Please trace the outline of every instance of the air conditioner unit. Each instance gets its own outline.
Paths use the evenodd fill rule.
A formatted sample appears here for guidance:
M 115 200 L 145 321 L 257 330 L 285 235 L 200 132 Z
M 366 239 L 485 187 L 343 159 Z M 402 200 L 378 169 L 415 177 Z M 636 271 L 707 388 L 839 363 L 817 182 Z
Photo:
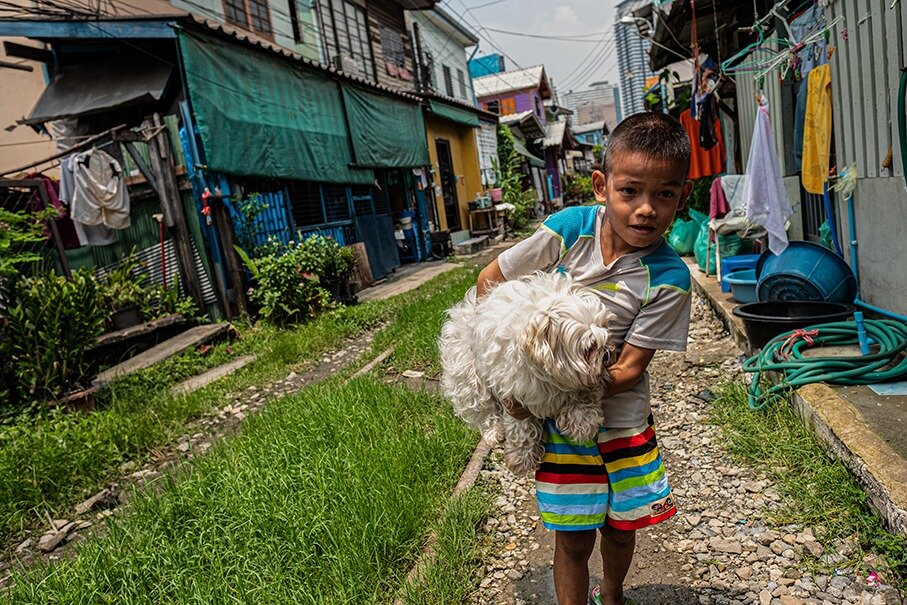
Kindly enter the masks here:
M 355 59 L 351 56 L 347 54 L 340 54 L 331 56 L 331 66 L 337 70 L 348 74 L 359 75 L 359 67 Z

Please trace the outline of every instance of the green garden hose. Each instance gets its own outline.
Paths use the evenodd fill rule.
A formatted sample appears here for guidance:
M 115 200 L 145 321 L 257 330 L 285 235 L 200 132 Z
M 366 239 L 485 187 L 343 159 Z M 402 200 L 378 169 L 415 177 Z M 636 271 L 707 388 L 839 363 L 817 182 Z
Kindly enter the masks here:
M 779 335 L 766 344 L 762 351 L 744 362 L 743 371 L 755 374 L 749 389 L 748 405 L 753 411 L 762 409 L 792 389 L 813 383 L 822 382 L 838 385 L 859 385 L 880 383 L 907 375 L 907 325 L 893 320 L 864 320 L 866 332 L 879 347 L 878 352 L 863 356 L 843 357 L 802 357 L 803 350 L 816 346 L 843 346 L 859 344 L 856 322 L 851 321 L 821 324 Z M 782 381 L 763 391 L 761 375 L 765 372 L 782 372 Z

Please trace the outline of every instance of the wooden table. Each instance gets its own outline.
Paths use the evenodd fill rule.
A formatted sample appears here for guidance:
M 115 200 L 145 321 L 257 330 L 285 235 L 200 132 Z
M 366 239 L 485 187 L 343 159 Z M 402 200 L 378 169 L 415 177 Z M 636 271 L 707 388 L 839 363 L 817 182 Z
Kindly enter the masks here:
M 472 236 L 485 235 L 494 235 L 499 234 L 503 236 L 505 232 L 505 227 L 503 217 L 503 211 L 499 212 L 493 207 L 469 210 L 469 222 L 470 232 Z M 476 216 L 484 215 L 487 228 L 483 229 L 475 229 L 475 222 Z

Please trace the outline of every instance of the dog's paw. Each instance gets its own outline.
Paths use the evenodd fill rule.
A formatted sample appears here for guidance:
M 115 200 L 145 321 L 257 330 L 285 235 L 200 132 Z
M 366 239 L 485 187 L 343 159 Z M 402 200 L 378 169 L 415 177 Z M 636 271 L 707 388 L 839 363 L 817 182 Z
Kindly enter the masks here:
M 532 473 L 538 468 L 540 460 L 538 461 L 534 460 L 532 456 L 527 456 L 525 452 L 518 453 L 513 452 L 504 454 L 504 463 L 511 472 L 517 475 L 522 475 Z

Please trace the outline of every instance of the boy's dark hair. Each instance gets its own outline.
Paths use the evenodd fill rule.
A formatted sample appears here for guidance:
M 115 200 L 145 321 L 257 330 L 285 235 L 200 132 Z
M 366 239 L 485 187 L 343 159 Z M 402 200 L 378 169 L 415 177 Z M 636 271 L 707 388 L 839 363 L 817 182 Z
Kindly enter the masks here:
M 676 118 L 664 113 L 646 112 L 632 115 L 618 124 L 610 135 L 606 149 L 603 173 L 608 175 L 611 170 L 615 155 L 625 152 L 641 152 L 656 158 L 672 160 L 684 164 L 684 173 L 689 169 L 691 148 L 689 136 Z

